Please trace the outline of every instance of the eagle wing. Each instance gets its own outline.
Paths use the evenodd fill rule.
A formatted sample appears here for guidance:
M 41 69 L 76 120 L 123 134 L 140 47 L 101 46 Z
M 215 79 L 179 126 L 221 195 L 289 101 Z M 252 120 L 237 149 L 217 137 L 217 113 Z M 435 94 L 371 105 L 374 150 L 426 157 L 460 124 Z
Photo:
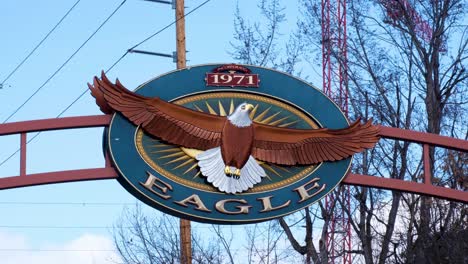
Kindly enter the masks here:
M 347 128 L 334 130 L 325 128 L 305 130 L 301 129 L 292 129 L 275 127 L 256 123 L 254 123 L 254 132 L 255 138 L 253 144 L 253 149 L 252 153 L 255 158 L 264 161 L 284 165 L 291 165 L 300 164 L 302 165 L 319 163 L 325 161 L 334 161 L 341 160 L 365 149 L 374 147 L 379 139 L 379 128 L 373 125 L 371 120 L 362 125 L 359 119 Z
M 103 72 L 100 79 L 95 76 L 93 84 L 88 84 L 92 95 L 96 98 L 96 102 L 103 112 L 109 114 L 118 111 L 136 125 L 141 125 L 146 132 L 169 143 L 189 148 L 195 148 L 201 150 L 206 150 L 220 145 L 221 139 L 221 134 L 226 118 L 220 116 L 212 115 L 196 111 L 174 104 L 166 102 L 158 98 L 150 98 L 132 92 L 128 90 L 117 80 L 115 84 L 109 81 Z

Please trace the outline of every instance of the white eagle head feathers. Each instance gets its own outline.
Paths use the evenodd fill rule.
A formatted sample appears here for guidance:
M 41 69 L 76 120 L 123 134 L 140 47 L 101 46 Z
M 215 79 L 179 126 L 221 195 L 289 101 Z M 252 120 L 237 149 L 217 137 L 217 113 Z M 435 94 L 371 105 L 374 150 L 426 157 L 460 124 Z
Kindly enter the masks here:
M 228 116 L 228 120 L 234 125 L 238 127 L 244 127 L 249 126 L 253 123 L 249 116 L 250 112 L 254 107 L 252 104 L 249 104 L 244 102 L 238 106 L 232 114 Z

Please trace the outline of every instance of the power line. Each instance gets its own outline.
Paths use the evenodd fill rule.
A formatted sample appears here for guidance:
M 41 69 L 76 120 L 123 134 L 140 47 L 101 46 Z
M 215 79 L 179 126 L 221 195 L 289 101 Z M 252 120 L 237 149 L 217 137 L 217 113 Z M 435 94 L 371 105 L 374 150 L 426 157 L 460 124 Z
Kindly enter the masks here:
M 159 34 L 173 25 L 177 23 L 177 21 L 186 17 L 206 4 L 212 0 L 207 0 L 202 3 L 190 11 L 180 18 L 172 22 L 151 35 L 138 43 L 128 50 L 105 71 L 105 73 L 109 72 L 112 69 L 125 57 L 129 54 L 129 50 L 133 49 L 144 43 Z M 60 117 L 78 101 L 88 92 L 88 89 L 84 89 L 82 93 L 77 97 L 66 107 L 56 116 L 56 119 Z M 19 148 L 0 163 L 0 167 L 18 153 L 20 150 Z M 28 140 L 27 140 L 26 144 L 28 144 L 38 136 L 42 133 L 38 131 L 38 133 Z M 12 115 L 3 122 L 4 124 Z M 29 99 L 21 106 L 22 107 Z M 20 109 L 16 109 L 15 114 L 16 112 Z M 121 5 L 126 1 L 125 0 Z
M 183 16 L 164 27 L 148 37 L 138 43 L 131 48 L 130 49 L 130 50 L 135 48 L 144 43 L 168 28 L 173 25 L 177 23 L 179 20 L 183 19 L 200 8 L 212 0 L 207 0 L 205 1 L 190 11 L 188 12 Z
M 65 14 L 56 24 L 45 36 L 21 62 L 9 73 L 5 79 L 1 82 L 0 87 L 2 87 L 7 80 L 26 62 L 29 58 L 55 30 L 73 10 L 81 0 L 79 0 L 75 2 L 75 3 Z
M 25 101 L 9 116 L 3 121 L 3 125 L 5 123 L 13 116 L 29 101 L 57 74 L 89 41 L 110 19 L 123 5 L 127 0 L 124 0 L 104 21 L 90 36 L 86 41 L 82 43 L 82 44 L 54 73 Z M 58 118 L 84 95 L 86 91 L 85 91 L 60 113 L 56 118 Z M 20 150 L 19 148 L 0 163 L 0 167 L 18 153 Z M 34 136 L 27 140 L 26 144 L 28 144 L 38 136 L 39 136 L 40 132 L 34 135 Z M 122 56 L 118 61 L 124 58 Z M 111 68 L 115 66 L 114 64 Z
M 112 229 L 115 227 L 111 226 L 43 226 L 23 225 L 0 225 L 0 228 L 17 229 Z M 128 226 L 124 226 L 122 227 L 118 227 L 120 230 L 120 228 L 125 229 L 130 229 L 135 227 Z
M 25 248 L 0 248 L 0 252 L 119 252 L 115 249 L 37 249 L 33 248 L 29 249 Z M 256 250 L 251 250 L 245 247 L 246 248 L 230 248 L 231 252 L 247 252 L 251 251 L 253 252 Z M 275 250 L 286 252 L 297 252 L 292 247 L 290 248 L 275 248 Z M 269 250 L 270 249 L 260 249 L 256 251 L 265 252 Z
M 0 167 L 9 160 L 17 154 L 20 150 L 20 148 L 19 148 L 11 154 L 0 163 Z M 36 133 L 33 137 L 28 140 L 27 140 L 26 144 L 28 144 L 41 133 L 39 132 L 40 133 Z
M 181 19 L 185 18 L 186 17 L 206 4 L 212 0 L 207 0 L 202 3 L 190 11 L 188 12 L 182 17 L 170 23 L 143 40 L 139 42 L 135 45 L 133 46 L 129 49 L 117 60 L 104 72 L 107 73 L 111 70 L 125 57 L 129 54 L 129 51 L 135 48 L 161 33 L 170 27 L 175 24 Z M 88 92 L 88 89 L 84 89 L 82 93 L 76 98 L 63 110 L 56 116 L 56 119 L 60 117 L 79 100 Z M 3 163 L 3 161 L 0 165 L 0 167 Z M 16 154 L 19 150 L 15 153 Z
M 22 225 L 0 225 L 0 228 L 19 229 L 111 229 L 115 227 L 109 226 L 42 226 Z M 129 226 L 130 227 L 117 227 L 119 228 L 128 229 L 133 228 Z
M 104 72 L 107 73 L 111 70 L 125 57 L 129 54 L 129 51 L 139 46 L 157 35 L 161 33 L 178 22 L 180 20 L 186 17 L 200 8 L 212 0 L 207 0 L 202 3 L 190 11 L 180 18 L 175 20 L 146 38 L 130 48 L 116 61 Z M 57 118 L 61 116 L 72 106 L 88 92 L 88 89 L 84 89 L 82 93 L 69 104 L 65 109 L 61 111 L 57 117 Z M 0 167 L 2 164 L 4 163 L 0 163 Z
M 3 248 L 5 249 L 0 249 L 0 252 L 117 252 L 116 250 L 112 249 L 28 249 L 22 248 L 24 249 L 18 248 L 7 249 Z
M 113 202 L 14 202 L 6 201 L 4 202 L 0 202 L 0 205 L 4 204 L 11 205 L 69 205 L 88 206 L 88 205 L 95 206 L 113 206 L 132 205 L 136 205 L 136 203 Z
M 123 5 L 127 0 L 124 0 L 123 2 L 119 4 L 115 10 L 104 20 L 101 24 L 72 54 L 72 55 L 68 57 L 68 58 L 50 77 L 38 88 L 18 107 L 3 121 L 3 125 L 5 123 L 12 117 L 30 101 L 42 88 L 60 72 L 77 53 L 88 43 L 113 16 Z
M 115 229 L 113 228 L 120 229 L 134 229 L 137 227 L 131 226 L 60 226 L 50 225 L 46 226 L 24 225 L 0 225 L 0 228 L 11 229 Z M 200 226 L 196 225 L 192 228 L 195 230 L 200 229 L 212 229 L 212 227 L 210 226 Z M 236 225 L 234 226 L 230 226 L 227 228 L 232 229 L 245 229 L 245 226 L 240 226 Z M 296 227 L 291 227 L 297 230 L 301 230 L 304 228 L 300 226 L 294 226 Z M 322 230 L 322 227 L 318 226 L 316 227 L 312 227 L 312 229 L 318 230 Z

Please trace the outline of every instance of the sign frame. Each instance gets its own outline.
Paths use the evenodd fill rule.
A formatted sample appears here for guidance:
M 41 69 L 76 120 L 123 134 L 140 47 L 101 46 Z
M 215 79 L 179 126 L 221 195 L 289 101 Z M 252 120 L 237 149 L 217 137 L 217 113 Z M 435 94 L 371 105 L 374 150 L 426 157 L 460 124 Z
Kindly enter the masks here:
M 121 176 L 117 179 L 129 192 L 147 204 L 175 216 L 201 222 L 220 224 L 240 224 L 260 222 L 284 216 L 302 209 L 321 199 L 336 187 L 349 171 L 351 164 L 351 158 L 335 162 L 325 162 L 316 170 L 299 181 L 278 190 L 267 192 L 233 194 L 205 192 L 201 194 L 186 186 L 179 184 L 164 177 L 164 173 L 148 167 L 137 173 L 129 172 L 127 164 L 123 164 L 116 144 L 125 144 L 133 146 L 130 140 L 136 139 L 138 129 L 117 112 L 112 119 L 107 137 L 107 144 L 115 167 Z M 153 97 L 158 96 L 167 101 L 174 101 L 191 96 L 216 93 L 235 92 L 266 97 L 283 102 L 308 115 L 322 127 L 337 129 L 347 127 L 349 123 L 343 113 L 336 104 L 329 99 L 318 89 L 307 83 L 288 74 L 261 67 L 246 65 L 241 65 L 250 68 L 254 74 L 262 75 L 262 84 L 254 90 L 247 87 L 236 87 L 235 89 L 230 86 L 217 87 L 205 87 L 204 73 L 220 64 L 205 64 L 174 71 L 161 75 L 139 86 L 135 91 L 145 96 Z M 300 91 L 312 93 L 308 96 L 293 94 L 288 97 L 293 98 L 302 98 L 299 104 L 281 98 L 283 93 L 294 89 L 281 89 L 275 86 L 273 94 L 265 94 L 269 89 L 268 85 L 277 84 L 282 82 L 293 83 L 302 87 Z M 178 79 L 183 79 L 180 74 L 186 78 L 190 76 L 198 76 L 198 84 L 194 84 L 194 79 L 190 80 L 192 87 L 178 90 L 173 88 L 165 90 L 170 92 L 157 91 L 156 87 L 164 87 L 165 83 Z M 311 104 L 305 104 L 304 97 L 317 99 L 311 105 L 318 105 L 317 100 L 328 111 L 318 110 L 314 113 L 310 114 L 308 110 Z M 115 134 L 114 132 L 123 130 L 131 134 L 130 138 Z M 134 156 L 139 151 L 135 148 L 130 150 L 124 148 L 126 153 Z M 295 194 L 296 199 L 278 199 L 278 197 L 287 197 Z M 141 178 L 137 181 L 128 178 L 136 174 Z M 329 179 L 320 178 L 320 173 L 323 177 L 333 177 L 332 184 Z M 269 83 L 267 75 L 272 75 L 274 80 Z M 186 87 L 183 82 L 174 87 Z M 145 161 L 138 166 L 148 166 Z M 167 79 L 161 83 L 161 78 Z M 129 158 L 133 161 L 137 158 Z M 338 168 L 338 172 L 333 172 Z M 333 176 L 328 174 L 338 174 Z

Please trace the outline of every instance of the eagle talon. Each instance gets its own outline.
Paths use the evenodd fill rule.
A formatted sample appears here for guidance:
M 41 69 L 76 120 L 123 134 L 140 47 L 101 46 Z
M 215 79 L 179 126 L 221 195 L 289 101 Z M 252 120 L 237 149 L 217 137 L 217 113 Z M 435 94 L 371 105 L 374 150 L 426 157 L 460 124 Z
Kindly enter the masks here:
M 225 166 L 224 173 L 229 176 L 232 174 L 230 167 L 231 166 Z
M 230 176 L 234 178 L 235 179 L 239 179 L 240 177 L 240 169 L 236 169 L 235 171 L 231 171 Z
M 234 179 L 239 179 L 241 174 L 241 173 L 240 169 L 237 169 L 237 167 L 234 171 L 230 169 L 232 168 L 231 167 L 227 165 L 226 167 L 225 165 L 224 174 L 225 172 L 226 176 L 236 178 Z

